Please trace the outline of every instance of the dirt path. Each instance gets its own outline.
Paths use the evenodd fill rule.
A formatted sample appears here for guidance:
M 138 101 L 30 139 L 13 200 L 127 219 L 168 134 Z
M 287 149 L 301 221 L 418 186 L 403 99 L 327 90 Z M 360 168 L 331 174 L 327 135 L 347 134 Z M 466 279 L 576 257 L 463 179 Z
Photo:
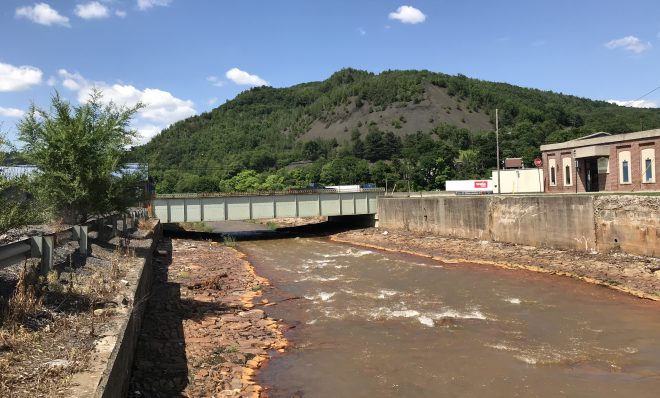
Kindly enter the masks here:
M 574 277 L 587 282 L 606 286 L 644 298 L 660 301 L 660 259 L 656 258 L 637 256 L 620 253 L 588 253 L 547 249 L 493 242 L 423 235 L 407 231 L 395 231 L 376 228 L 343 232 L 332 236 L 332 240 L 383 250 L 401 252 L 433 258 L 448 263 L 468 262 L 516 269 L 522 269 Z
M 255 275 L 252 266 L 233 248 L 210 242 L 179 239 L 163 239 L 154 264 L 155 278 L 152 293 L 146 311 L 134 364 L 129 397 L 158 397 L 181 396 L 198 397 L 227 396 L 259 397 L 261 389 L 253 379 L 254 373 L 268 357 L 268 350 L 276 349 L 283 350 L 286 343 L 276 322 L 266 317 L 263 310 L 254 308 L 253 302 L 261 293 L 261 289 L 268 285 L 267 281 Z M 260 300 L 259 306 L 268 304 L 266 300 Z

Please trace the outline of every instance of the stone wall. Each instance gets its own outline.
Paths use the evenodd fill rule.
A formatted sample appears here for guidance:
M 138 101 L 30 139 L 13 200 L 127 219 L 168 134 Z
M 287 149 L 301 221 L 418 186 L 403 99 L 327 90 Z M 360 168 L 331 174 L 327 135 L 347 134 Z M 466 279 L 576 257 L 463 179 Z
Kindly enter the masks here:
M 380 198 L 378 208 L 379 227 L 407 230 L 445 236 L 497 241 L 517 244 L 568 250 L 595 251 L 608 251 L 619 250 L 633 254 L 656 256 L 660 255 L 660 240 L 657 233 L 660 228 L 660 198 L 639 196 L 539 195 L 535 196 L 504 196 L 409 198 Z

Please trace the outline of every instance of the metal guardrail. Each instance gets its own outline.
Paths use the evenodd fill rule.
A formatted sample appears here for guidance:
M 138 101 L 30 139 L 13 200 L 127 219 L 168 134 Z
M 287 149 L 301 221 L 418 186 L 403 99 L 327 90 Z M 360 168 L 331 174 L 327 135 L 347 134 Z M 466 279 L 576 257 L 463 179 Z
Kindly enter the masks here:
M 77 225 L 65 230 L 55 233 L 38 235 L 4 245 L 0 246 L 0 268 L 19 263 L 31 258 L 35 258 L 40 259 L 40 274 L 47 275 L 54 265 L 54 250 L 57 244 L 57 236 L 68 233 L 79 242 L 79 251 L 81 255 L 87 256 L 89 247 L 88 244 L 88 235 L 90 224 L 86 225 Z M 118 221 L 121 216 L 122 220 L 122 232 L 125 236 L 128 231 L 128 220 L 131 219 L 131 224 L 134 226 L 137 220 L 148 216 L 146 209 L 142 209 L 134 212 L 115 214 L 105 217 L 96 219 L 98 231 L 101 231 L 110 224 L 112 229 L 112 237 L 118 236 Z
M 206 193 L 185 193 L 163 194 L 157 194 L 154 199 L 178 199 L 191 198 L 214 197 L 225 197 L 248 196 L 279 196 L 297 194 L 339 193 L 362 192 L 385 192 L 385 188 L 362 188 L 358 190 L 317 189 L 293 189 L 282 191 L 266 191 L 244 192 L 228 192 Z

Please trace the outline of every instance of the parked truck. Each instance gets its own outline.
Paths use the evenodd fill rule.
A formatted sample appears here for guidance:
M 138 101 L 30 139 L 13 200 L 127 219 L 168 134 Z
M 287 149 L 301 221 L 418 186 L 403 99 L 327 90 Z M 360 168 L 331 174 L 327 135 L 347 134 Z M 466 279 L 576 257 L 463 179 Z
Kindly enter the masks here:
M 457 195 L 462 194 L 477 194 L 475 195 L 484 194 L 493 194 L 493 181 L 490 179 L 486 180 L 460 180 L 446 181 L 446 192 L 455 192 Z

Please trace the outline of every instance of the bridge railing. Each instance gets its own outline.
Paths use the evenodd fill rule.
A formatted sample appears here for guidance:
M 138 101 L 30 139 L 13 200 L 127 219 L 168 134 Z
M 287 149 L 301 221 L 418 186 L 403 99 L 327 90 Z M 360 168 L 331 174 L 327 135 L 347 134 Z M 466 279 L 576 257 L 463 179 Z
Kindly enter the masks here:
M 41 275 L 47 275 L 54 265 L 54 249 L 63 241 L 76 240 L 79 244 L 79 254 L 88 256 L 88 236 L 89 228 L 96 224 L 99 234 L 110 225 L 112 237 L 119 235 L 118 222 L 121 218 L 122 223 L 121 234 L 127 236 L 129 221 L 134 228 L 138 220 L 148 217 L 146 208 L 126 213 L 114 214 L 94 220 L 84 225 L 76 225 L 64 230 L 46 234 L 40 234 L 0 246 L 0 268 L 19 263 L 32 258 L 40 259 L 40 271 Z
M 365 188 L 357 190 L 353 190 L 321 189 L 292 189 L 281 191 L 261 191 L 239 192 L 225 192 L 203 193 L 183 193 L 161 194 L 154 195 L 156 199 L 179 199 L 190 198 L 213 197 L 226 197 L 249 196 L 280 196 L 296 194 L 307 194 L 330 193 L 343 193 L 366 192 L 385 192 L 384 188 Z

